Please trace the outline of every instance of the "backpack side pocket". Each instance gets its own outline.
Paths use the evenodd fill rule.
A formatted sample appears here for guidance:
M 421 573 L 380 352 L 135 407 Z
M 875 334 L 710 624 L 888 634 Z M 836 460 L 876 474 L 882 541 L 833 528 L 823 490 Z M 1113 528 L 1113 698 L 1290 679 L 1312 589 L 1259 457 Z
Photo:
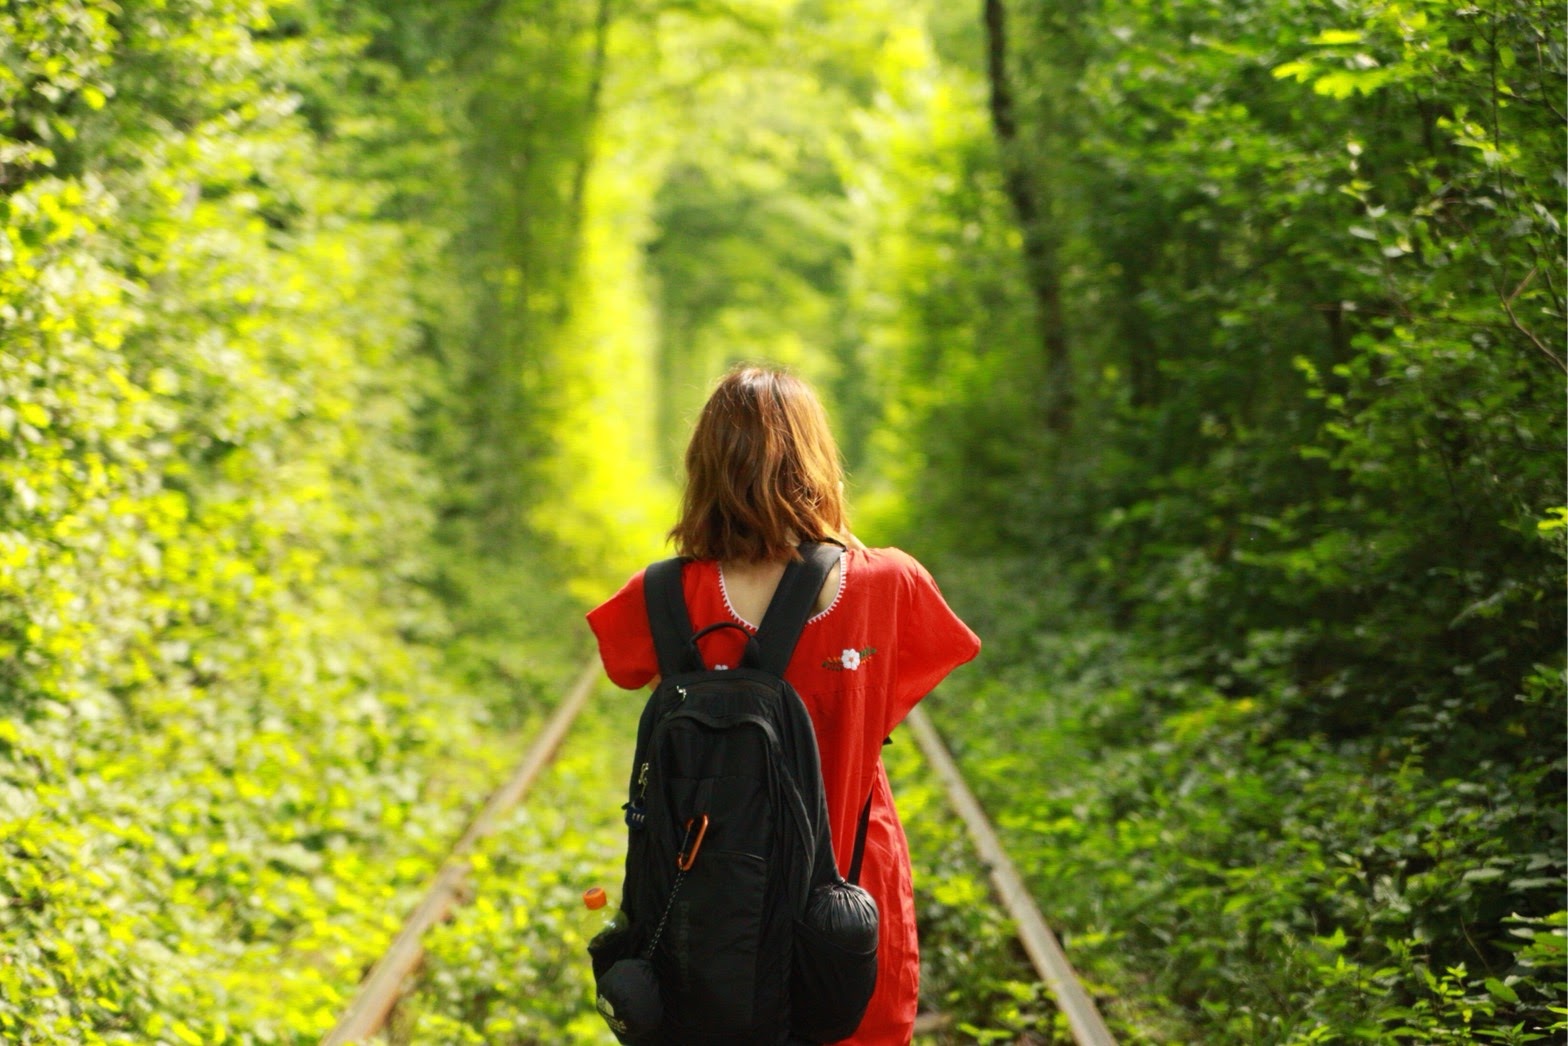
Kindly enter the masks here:
M 802 920 L 796 920 L 791 973 L 791 1030 L 794 1036 L 811 1042 L 830 1043 L 852 1036 L 864 1016 L 875 987 L 877 975 L 878 910 L 873 898 L 861 887 L 842 881 L 817 888 Z

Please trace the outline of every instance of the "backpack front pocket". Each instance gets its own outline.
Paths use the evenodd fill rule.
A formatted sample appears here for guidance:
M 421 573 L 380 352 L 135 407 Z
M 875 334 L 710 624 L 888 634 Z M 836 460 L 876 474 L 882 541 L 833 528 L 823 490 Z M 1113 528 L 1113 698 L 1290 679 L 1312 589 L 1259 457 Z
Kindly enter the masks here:
M 757 855 L 704 849 L 681 885 L 671 905 L 669 922 L 654 958 L 664 984 L 670 989 L 666 1019 L 678 1042 L 682 1032 L 697 1037 L 745 1032 L 756 1024 L 755 1000 L 764 929 L 762 914 L 766 909 L 767 862 Z

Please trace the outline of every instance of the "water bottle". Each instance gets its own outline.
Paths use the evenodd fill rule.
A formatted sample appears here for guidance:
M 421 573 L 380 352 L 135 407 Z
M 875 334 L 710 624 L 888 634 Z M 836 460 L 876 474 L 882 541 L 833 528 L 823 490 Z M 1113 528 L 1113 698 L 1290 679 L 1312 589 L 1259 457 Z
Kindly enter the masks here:
M 594 934 L 590 947 L 627 926 L 627 920 L 623 911 L 617 908 L 612 916 L 600 924 Z M 592 912 L 602 911 L 608 905 L 608 897 L 603 887 L 595 886 L 584 892 L 583 901 L 585 908 Z
M 662 1004 L 657 979 L 651 963 L 642 958 L 625 958 L 613 962 L 600 974 L 598 950 L 602 945 L 618 949 L 622 946 L 610 940 L 613 935 L 627 928 L 629 924 L 623 911 L 618 908 L 589 944 L 590 953 L 594 953 L 597 986 L 596 1009 L 622 1041 L 647 1037 L 658 1028 L 662 1020 Z M 595 912 L 602 910 L 609 902 L 603 888 L 593 887 L 582 894 L 585 908 Z

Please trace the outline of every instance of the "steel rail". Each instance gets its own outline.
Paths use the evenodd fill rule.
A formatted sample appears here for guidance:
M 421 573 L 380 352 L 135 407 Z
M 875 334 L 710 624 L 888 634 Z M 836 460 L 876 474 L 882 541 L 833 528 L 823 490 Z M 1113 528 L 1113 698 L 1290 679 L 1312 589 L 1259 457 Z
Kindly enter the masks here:
M 1014 920 L 1019 937 L 1034 966 L 1067 1019 L 1077 1046 L 1115 1046 L 1115 1042 L 1093 1001 L 1084 990 L 1054 933 L 1050 930 L 981 807 L 925 711 L 917 706 L 905 720 L 929 763 L 946 787 L 952 806 L 966 824 L 975 847 L 1002 902 Z
M 422 936 L 430 926 L 442 919 L 463 899 L 469 865 L 468 855 L 480 840 L 493 833 L 502 815 L 523 798 L 542 769 L 549 765 L 566 733 L 591 696 L 600 669 L 597 657 L 590 661 L 510 778 L 495 792 L 450 853 L 422 898 L 391 945 L 360 984 L 358 991 L 336 1026 L 321 1041 L 319 1046 L 340 1046 L 361 1041 L 381 1029 L 397 1000 L 403 984 L 423 956 Z

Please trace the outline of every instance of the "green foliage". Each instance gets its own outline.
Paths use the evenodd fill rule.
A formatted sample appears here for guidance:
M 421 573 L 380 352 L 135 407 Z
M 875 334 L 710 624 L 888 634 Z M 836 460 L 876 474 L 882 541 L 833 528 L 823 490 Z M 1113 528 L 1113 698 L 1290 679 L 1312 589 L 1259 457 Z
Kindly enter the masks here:
M 948 728 L 959 758 L 1075 962 L 1110 997 L 1107 1011 L 1131 1041 L 1286 1043 L 1358 1041 L 1550 1041 L 1568 1001 L 1561 902 L 1568 869 L 1560 818 L 1562 764 L 1481 762 L 1459 778 L 1435 772 L 1426 754 L 1434 739 L 1412 726 L 1353 741 L 1294 737 L 1288 713 L 1269 690 L 1236 697 L 1187 679 L 1180 666 L 1153 658 L 1130 635 L 1087 628 L 1082 617 L 1054 608 L 1041 617 L 1014 614 L 1026 563 L 1010 574 L 949 568 L 954 597 L 990 626 L 992 678 L 950 686 L 932 702 L 939 723 L 986 723 L 985 731 Z M 1563 687 L 1553 672 L 1531 685 L 1537 693 Z
M 612 910 L 589 911 L 582 902 L 583 891 L 598 884 L 610 892 L 612 908 L 620 885 L 625 832 L 620 809 L 640 705 L 637 696 L 616 692 L 601 699 L 613 707 L 589 709 L 559 758 L 529 796 L 481 847 L 470 883 L 474 900 L 426 938 L 427 955 L 416 983 L 400 1004 L 389 1040 L 395 1044 L 502 1046 L 541 1043 L 609 1044 L 615 1041 L 596 1009 L 586 946 Z
M 889 40 L 878 62 L 886 89 L 859 117 L 866 157 L 856 176 L 856 234 L 852 297 L 868 358 L 867 373 L 880 393 L 879 423 L 871 435 L 873 473 L 868 488 L 872 528 L 886 539 L 898 522 L 903 500 L 915 509 L 913 521 L 903 528 L 934 549 L 1006 541 L 1008 522 L 978 527 L 967 513 L 948 511 L 952 506 L 1005 504 L 1037 446 L 1039 361 L 1015 350 L 1031 333 L 1033 319 L 1020 263 L 1018 231 L 1011 226 L 977 79 L 943 68 L 927 34 L 909 26 Z M 922 511 L 913 491 L 927 489 L 938 498 Z
M 452 395 L 442 416 L 449 443 L 441 459 L 463 505 L 447 535 L 465 563 L 483 562 L 484 586 L 522 605 L 532 602 L 541 583 L 583 598 L 641 564 L 667 528 L 669 493 L 655 481 L 652 321 L 636 262 L 636 242 L 624 231 L 643 222 L 642 165 L 625 159 L 594 162 L 633 132 L 608 111 L 632 85 L 612 76 L 635 53 L 616 31 L 614 4 L 517 1 L 455 10 L 454 50 L 444 57 L 456 71 L 441 86 L 463 103 L 460 151 L 465 201 L 446 262 L 461 282 L 457 321 L 441 349 Z
M 1059 441 L 1005 408 L 1016 399 L 1016 370 L 945 388 L 960 401 L 916 431 L 957 437 L 941 456 L 920 449 L 926 493 L 914 527 L 935 534 L 963 518 L 962 547 L 1073 548 L 1084 592 L 1174 651 L 1205 650 L 1199 669 L 1244 689 L 1254 643 L 1295 665 L 1299 729 L 1355 734 L 1460 680 L 1469 721 L 1490 724 L 1535 664 L 1560 656 L 1562 548 L 1535 531 L 1562 496 L 1562 274 L 1557 174 L 1545 164 L 1562 150 L 1563 131 L 1547 87 L 1562 64 L 1553 33 L 1562 12 L 1522 1 L 1490 12 L 1444 4 L 1278 5 L 1262 11 L 1104 3 L 1062 18 L 1041 5 L 1017 5 L 1017 50 L 1053 56 L 1048 63 L 1023 62 L 1017 89 L 1032 101 L 1026 128 L 1056 197 L 1067 253 L 1080 428 Z M 1012 436 L 954 427 L 953 415 L 1009 418 Z M 944 270 L 961 287 L 983 287 L 993 266 L 959 264 Z M 912 312 L 900 324 L 946 336 L 953 324 Z M 941 367 L 974 366 L 971 352 L 944 348 Z
M 1061 1018 L 1018 944 L 1011 920 L 990 892 L 989 880 L 965 837 L 963 824 L 949 808 L 939 782 L 924 770 L 914 743 L 901 734 L 896 744 L 883 750 L 914 860 L 921 971 L 921 1012 L 941 1014 L 945 1026 L 929 1037 L 916 1037 L 922 1043 L 1017 1041 L 1023 1032 L 1037 1037 L 1024 1041 L 1071 1042 Z
M 418 317 L 412 283 L 422 232 L 381 218 L 382 184 L 352 173 L 348 105 L 303 115 L 305 92 L 359 45 L 348 37 L 293 39 L 260 3 L 81 4 L 12 4 L 0 18 L 10 52 L 0 90 L 0 141 L 7 177 L 0 210 L 0 698 L 0 1037 L 17 1043 L 299 1041 L 319 1036 L 456 829 L 461 810 L 498 770 L 499 752 L 477 732 L 489 710 L 444 681 L 433 645 L 449 633 L 443 610 L 424 594 L 439 483 L 416 451 L 420 386 L 432 376 L 412 352 Z
M 662 86 L 656 93 L 636 89 L 623 104 L 648 111 L 626 149 L 646 162 L 651 200 L 642 260 L 656 308 L 657 450 L 666 473 L 678 465 L 692 416 L 716 377 L 737 360 L 765 361 L 791 366 L 816 384 L 840 424 L 837 431 L 851 469 L 866 465 L 884 393 L 855 311 L 844 307 L 855 271 L 856 202 L 871 162 L 866 128 L 856 121 L 878 91 L 881 53 L 907 38 L 913 15 L 881 0 L 850 5 L 756 0 L 719 12 L 673 8 L 650 19 L 646 28 L 661 44 L 659 59 L 638 70 Z
M 1082 874 L 1076 931 L 1121 956 L 1125 993 L 1194 1023 L 1196 1041 L 1336 1041 L 1336 1037 L 1525 1041 L 1554 1027 L 1563 978 L 1553 966 L 1515 966 L 1514 915 L 1537 927 L 1561 908 L 1563 659 L 1564 240 L 1561 225 L 1561 8 L 1521 0 L 1488 8 L 1435 3 L 1220 5 L 1109 0 L 1080 6 L 1006 4 L 1022 163 L 1049 206 L 1065 295 L 1076 424 L 1056 433 L 1030 407 L 1043 362 L 1017 287 L 1022 244 L 998 234 L 998 162 L 979 122 L 984 89 L 969 87 L 967 143 L 937 154 L 937 172 L 978 171 L 957 183 L 994 201 L 964 240 L 920 208 L 938 179 L 909 158 L 911 188 L 880 203 L 902 234 L 938 250 L 876 320 L 899 390 L 889 415 L 888 472 L 917 493 L 885 514 L 912 545 L 994 557 L 997 571 L 966 588 L 998 684 L 967 699 L 949 732 L 975 745 L 975 778 L 1008 782 L 997 809 L 1048 831 L 1039 858 L 1041 899 Z M 975 29 L 936 18 L 939 54 L 987 74 Z M 1064 760 L 1070 789 L 1024 771 Z M 961 325 L 981 316 L 994 337 L 977 351 Z
M 524 729 L 580 644 L 561 636 L 578 605 L 656 554 L 670 514 L 674 451 L 707 383 L 730 359 L 772 357 L 816 380 L 838 419 L 869 537 L 952 558 L 953 596 L 987 641 L 988 674 L 938 700 L 944 727 L 1128 1042 L 1537 1041 L 1563 1030 L 1564 405 L 1562 7 L 1528 0 L 1481 6 L 1430 0 L 1006 3 L 1017 137 L 995 142 L 983 24 L 954 4 L 762 0 L 693 4 L 361 0 L 40 0 L 0 10 L 0 930 L 0 1037 L 23 1042 L 305 1041 L 317 1036 L 503 758 L 502 730 Z M 444 1041 L 603 1041 L 583 990 L 576 880 L 605 877 L 617 835 L 610 803 L 572 804 L 613 776 L 596 733 L 551 786 L 551 813 L 520 814 L 478 869 L 481 902 L 442 930 L 401 1034 Z M 944 1038 L 1061 1037 L 926 783 L 899 764 L 921 875 L 928 1004 L 954 1016 Z M 1040 242 L 1062 287 L 1069 373 L 1041 358 Z M 1023 229 L 1013 210 L 1020 184 L 1043 208 Z M 1068 428 L 1045 409 L 1065 395 L 1076 405 Z

